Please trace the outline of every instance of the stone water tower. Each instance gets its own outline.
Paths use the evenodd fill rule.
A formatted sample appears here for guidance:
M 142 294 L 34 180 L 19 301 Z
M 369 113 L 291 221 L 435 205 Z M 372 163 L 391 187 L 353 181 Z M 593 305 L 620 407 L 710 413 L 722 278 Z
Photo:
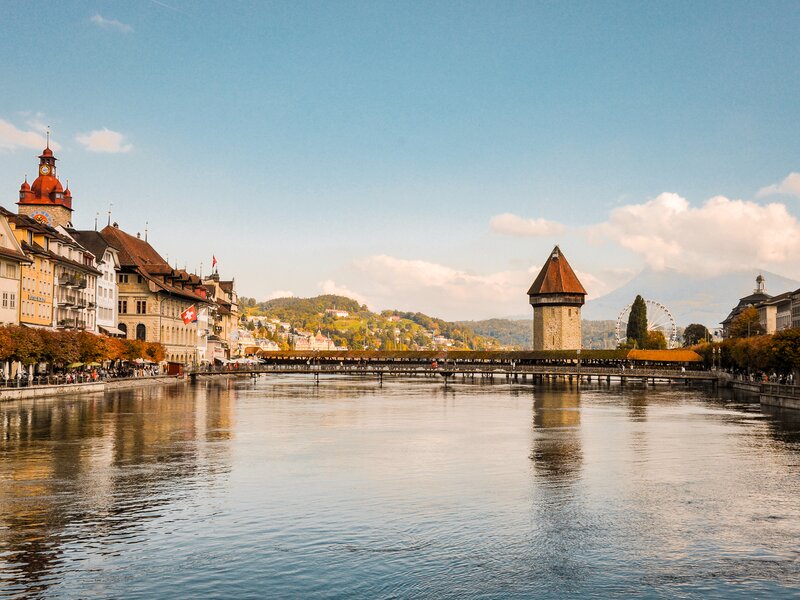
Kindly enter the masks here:
M 530 303 L 533 307 L 533 350 L 573 350 L 581 348 L 581 307 L 585 301 L 586 291 L 557 245 L 551 253 L 528 292 Z

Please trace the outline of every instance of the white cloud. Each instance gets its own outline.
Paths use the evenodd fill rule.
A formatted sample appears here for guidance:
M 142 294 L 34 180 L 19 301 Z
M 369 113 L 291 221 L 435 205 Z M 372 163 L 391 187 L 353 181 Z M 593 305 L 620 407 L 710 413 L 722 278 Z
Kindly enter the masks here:
M 295 295 L 292 291 L 286 290 L 276 290 L 268 295 L 267 299 L 269 300 L 279 298 L 288 298 L 295 297 Z
M 800 173 L 791 172 L 784 180 L 777 184 L 770 185 L 762 188 L 757 192 L 756 197 L 761 198 L 773 195 L 787 195 L 800 197 Z
M 28 130 L 20 129 L 11 123 L 0 118 L 0 149 L 4 150 L 13 151 L 19 148 L 31 149 L 41 151 L 46 145 L 46 138 L 44 132 L 46 128 L 42 128 L 39 123 L 40 119 L 38 117 L 36 123 L 32 122 L 27 125 L 32 128 Z M 61 149 L 61 146 L 51 140 L 50 145 L 52 150 L 57 151 Z
M 683 272 L 714 274 L 736 269 L 778 267 L 792 265 L 800 254 L 800 224 L 787 210 L 785 204 L 773 203 L 763 206 L 751 201 L 732 200 L 722 196 L 713 197 L 700 207 L 692 207 L 687 200 L 674 193 L 663 193 L 654 199 L 640 204 L 631 204 L 614 209 L 607 222 L 589 228 L 589 234 L 606 237 L 637 254 L 653 269 L 673 268 Z
M 492 217 L 490 223 L 491 229 L 496 233 L 521 237 L 530 237 L 554 235 L 562 233 L 565 229 L 563 225 L 559 223 L 541 218 L 534 219 L 521 217 L 511 213 L 503 213 Z
M 476 273 L 435 262 L 402 258 L 386 255 L 373 255 L 350 263 L 354 270 L 347 272 L 347 286 L 331 280 L 322 281 L 319 285 L 323 293 L 340 294 L 353 298 L 375 310 L 396 309 L 422 312 L 429 315 L 451 320 L 480 319 L 513 315 L 527 315 L 530 309 L 527 291 L 542 266 L 520 266 L 513 269 L 484 273 Z M 610 291 L 619 285 L 620 274 L 603 271 L 595 273 L 577 272 L 590 297 L 596 297 Z M 361 294 L 352 291 L 352 287 L 361 290 Z
M 88 150 L 93 152 L 112 153 L 125 153 L 130 151 L 134 147 L 130 144 L 126 143 L 123 134 L 104 128 L 101 130 L 94 130 L 84 134 L 80 134 L 76 136 L 76 140 Z
M 100 27 L 106 29 L 113 29 L 125 33 L 129 33 L 133 32 L 133 28 L 129 25 L 114 19 L 108 19 L 102 16 L 98 12 L 90 18 L 90 22 L 91 22 Z
M 363 280 L 360 286 L 368 290 L 378 309 L 395 308 L 406 310 L 420 311 L 430 315 L 448 319 L 474 319 L 526 313 L 528 300 L 526 292 L 534 277 L 527 270 L 505 271 L 487 274 L 475 274 L 437 263 L 420 260 L 412 260 L 383 255 L 376 255 L 358 261 L 354 264 Z
M 353 291 L 347 287 L 336 283 L 334 280 L 329 279 L 324 281 L 323 281 L 318 284 L 323 294 L 327 294 L 344 296 L 355 300 L 363 305 L 368 303 L 364 296 L 358 293 Z

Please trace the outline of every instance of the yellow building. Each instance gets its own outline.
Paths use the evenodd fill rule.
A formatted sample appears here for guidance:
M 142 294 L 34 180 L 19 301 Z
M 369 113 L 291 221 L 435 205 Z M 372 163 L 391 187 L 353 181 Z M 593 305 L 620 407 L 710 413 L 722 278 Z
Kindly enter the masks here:
M 53 229 L 25 215 L 17 215 L 1 208 L 2 215 L 6 217 L 17 241 L 31 262 L 20 264 L 19 324 L 49 327 L 53 324 L 53 305 L 54 257 L 50 249 L 51 242 L 57 235 Z

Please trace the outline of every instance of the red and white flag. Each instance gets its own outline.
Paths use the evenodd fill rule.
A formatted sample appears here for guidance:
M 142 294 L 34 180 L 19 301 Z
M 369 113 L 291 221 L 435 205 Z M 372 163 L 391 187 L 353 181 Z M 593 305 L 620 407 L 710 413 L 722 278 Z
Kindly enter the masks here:
M 212 269 L 216 266 L 217 262 L 218 262 L 215 256 L 213 254 L 212 257 Z
M 180 315 L 183 321 L 186 325 L 196 322 L 198 318 L 196 310 L 194 304 L 185 310 Z

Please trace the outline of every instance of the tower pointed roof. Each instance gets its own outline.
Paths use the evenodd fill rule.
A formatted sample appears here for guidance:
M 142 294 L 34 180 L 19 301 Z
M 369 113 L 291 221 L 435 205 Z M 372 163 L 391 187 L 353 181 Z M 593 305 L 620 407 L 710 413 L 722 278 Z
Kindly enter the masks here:
M 549 258 L 543 266 L 528 292 L 529 296 L 548 294 L 577 294 L 586 295 L 587 293 L 558 246 L 555 246 Z

